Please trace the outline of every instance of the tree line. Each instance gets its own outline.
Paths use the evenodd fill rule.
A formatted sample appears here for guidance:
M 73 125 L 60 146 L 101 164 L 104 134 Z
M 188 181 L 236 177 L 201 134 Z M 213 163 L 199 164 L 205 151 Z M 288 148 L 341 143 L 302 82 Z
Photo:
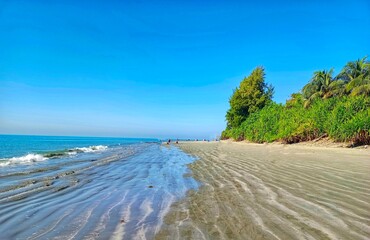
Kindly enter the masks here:
M 287 143 L 292 143 L 314 139 L 320 137 L 327 136 L 336 141 L 349 141 L 355 144 L 370 144 L 370 64 L 366 57 L 354 61 L 348 62 L 335 77 L 333 69 L 314 72 L 312 77 L 300 92 L 292 94 L 285 104 L 279 104 L 272 101 L 274 89 L 265 82 L 265 72 L 263 67 L 256 67 L 249 76 L 244 78 L 235 90 L 229 100 L 230 108 L 226 114 L 227 127 L 222 133 L 222 139 L 232 138 L 239 140 L 247 140 L 255 142 L 264 142 L 281 141 Z

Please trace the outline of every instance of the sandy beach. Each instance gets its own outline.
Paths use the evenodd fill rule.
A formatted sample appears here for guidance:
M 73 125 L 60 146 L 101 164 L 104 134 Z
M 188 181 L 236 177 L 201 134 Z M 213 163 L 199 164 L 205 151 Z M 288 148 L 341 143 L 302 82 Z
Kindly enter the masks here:
M 370 239 L 370 150 L 366 149 L 324 148 L 317 147 L 290 145 L 265 145 L 223 142 L 185 142 L 178 144 L 180 148 L 189 154 L 196 156 L 198 160 L 189 165 L 194 178 L 204 185 L 197 191 L 190 191 L 185 199 L 172 205 L 171 209 L 164 220 L 164 225 L 155 238 L 160 239 Z

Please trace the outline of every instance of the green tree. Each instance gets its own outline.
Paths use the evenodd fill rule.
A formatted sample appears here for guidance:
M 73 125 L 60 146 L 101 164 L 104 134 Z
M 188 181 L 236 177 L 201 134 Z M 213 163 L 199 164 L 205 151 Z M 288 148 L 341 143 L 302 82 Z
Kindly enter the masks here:
M 303 96 L 305 99 L 304 105 L 306 108 L 311 105 L 314 100 L 318 98 L 325 98 L 323 99 L 329 98 L 333 96 L 343 95 L 344 91 L 345 81 L 341 79 L 337 79 L 333 78 L 333 68 L 328 71 L 324 70 L 322 71 L 318 71 L 314 72 L 314 75 L 309 83 L 303 87 L 302 92 Z
M 338 76 L 338 78 L 339 78 L 346 81 L 346 83 L 347 83 L 359 77 L 365 78 L 369 77 L 370 65 L 369 61 L 367 61 L 367 56 L 364 57 L 364 58 L 349 62 L 344 66 L 341 72 Z
M 273 86 L 265 84 L 265 73 L 263 67 L 256 67 L 249 76 L 244 78 L 240 84 L 239 88 L 236 88 L 233 93 L 229 100 L 230 108 L 226 115 L 227 125 L 227 129 L 238 128 L 244 120 L 252 113 L 257 111 L 263 108 L 267 103 L 271 101 L 273 93 Z
M 367 57 L 350 62 L 345 65 L 338 77 L 343 80 L 347 83 L 346 90 L 350 95 L 354 96 L 363 94 L 366 95 L 370 95 L 370 64 L 368 60 L 367 62 Z

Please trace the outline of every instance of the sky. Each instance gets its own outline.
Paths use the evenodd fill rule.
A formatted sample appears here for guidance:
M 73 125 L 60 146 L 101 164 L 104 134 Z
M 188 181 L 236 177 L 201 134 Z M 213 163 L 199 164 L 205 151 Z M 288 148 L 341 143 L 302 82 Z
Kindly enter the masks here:
M 264 66 L 266 73 L 266 81 L 275 87 L 274 101 L 284 103 L 291 93 L 299 91 L 310 79 L 314 71 L 333 68 L 337 74 L 346 63 L 370 54 L 370 4 L 369 0 L 331 1 L 175 1 L 67 1 L 0 0 L 0 134 L 66 135 L 93 136 L 178 138 L 215 138 L 225 127 L 225 113 L 229 107 L 228 99 L 244 77 L 249 75 L 256 66 Z

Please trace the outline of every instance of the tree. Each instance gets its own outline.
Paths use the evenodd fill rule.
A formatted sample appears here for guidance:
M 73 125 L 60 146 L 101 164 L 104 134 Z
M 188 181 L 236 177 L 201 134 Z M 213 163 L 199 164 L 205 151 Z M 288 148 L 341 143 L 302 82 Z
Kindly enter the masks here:
M 302 92 L 303 96 L 305 99 L 304 105 L 306 108 L 311 105 L 314 100 L 318 98 L 324 98 L 324 99 L 344 94 L 344 89 L 345 81 L 340 79 L 332 78 L 333 72 L 333 68 L 328 71 L 324 70 L 322 71 L 318 71 L 314 72 L 314 75 L 309 83 L 303 87 Z
M 273 93 L 273 86 L 265 84 L 265 75 L 263 67 L 256 67 L 249 76 L 244 78 L 240 84 L 239 88 L 236 88 L 233 93 L 229 100 L 230 108 L 227 112 L 226 116 L 227 124 L 227 129 L 235 128 L 241 125 L 241 124 L 251 113 L 255 112 L 264 107 L 267 103 L 271 101 Z
M 363 58 L 356 61 L 350 62 L 346 64 L 341 72 L 338 76 L 338 78 L 343 79 L 347 83 L 346 88 L 347 93 L 353 96 L 364 94 L 365 95 L 370 95 L 370 64 L 367 60 L 367 56 Z
M 343 68 L 341 72 L 337 77 L 347 82 L 348 83 L 353 80 L 359 77 L 364 78 L 368 78 L 370 74 L 370 64 L 368 60 L 367 62 L 367 56 L 364 57 L 364 58 L 356 60 L 357 61 L 348 62 Z

